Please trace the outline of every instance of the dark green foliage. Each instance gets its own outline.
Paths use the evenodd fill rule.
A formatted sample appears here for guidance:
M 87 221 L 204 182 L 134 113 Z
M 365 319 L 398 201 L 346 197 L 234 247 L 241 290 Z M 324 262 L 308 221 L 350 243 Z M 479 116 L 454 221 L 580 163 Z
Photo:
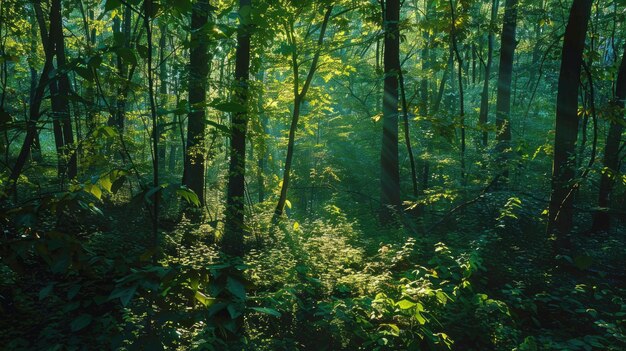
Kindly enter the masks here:
M 626 205 L 624 127 L 624 1 L 444 0 L 429 1 L 285 0 L 106 0 L 0 0 L 0 350 L 304 350 L 621 351 L 626 349 L 626 275 L 624 270 Z M 570 128 L 557 115 L 557 95 L 568 89 L 567 110 Z M 562 36 L 575 34 L 580 68 L 567 69 L 571 40 Z M 580 19 L 567 26 L 572 3 L 589 22 L 585 32 Z M 555 161 L 567 174 L 553 170 L 554 153 L 570 155 Z M 559 227 L 545 231 L 549 221 L 564 220 Z

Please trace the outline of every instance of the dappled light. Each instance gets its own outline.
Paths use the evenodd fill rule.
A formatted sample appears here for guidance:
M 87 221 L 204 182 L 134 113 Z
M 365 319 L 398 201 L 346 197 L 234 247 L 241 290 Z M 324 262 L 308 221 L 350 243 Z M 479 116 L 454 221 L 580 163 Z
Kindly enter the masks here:
M 626 351 L 626 155 L 624 105 L 626 98 L 626 1 L 617 0 L 0 0 L 0 350 L 134 350 L 497 351 Z

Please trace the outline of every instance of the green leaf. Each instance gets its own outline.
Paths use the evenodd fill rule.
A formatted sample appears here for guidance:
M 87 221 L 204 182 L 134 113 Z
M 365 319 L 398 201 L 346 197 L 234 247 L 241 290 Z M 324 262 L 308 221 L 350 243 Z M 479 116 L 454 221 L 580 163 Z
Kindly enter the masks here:
M 201 205 L 198 197 L 196 193 L 193 191 L 185 187 L 182 187 L 176 190 L 176 194 L 181 197 L 185 200 L 190 204 L 192 204 L 198 207 Z
M 213 103 L 209 105 L 220 111 L 225 112 L 233 113 L 238 112 L 246 112 L 246 108 L 245 106 L 238 103 L 232 102 L 223 102 L 219 103 Z
M 417 304 L 408 300 L 404 299 L 404 300 L 399 301 L 395 304 L 401 309 L 404 310 L 409 309 L 415 306 Z
M 74 71 L 81 77 L 87 81 L 91 82 L 94 81 L 94 76 L 92 72 L 89 68 L 87 68 L 80 66 L 76 66 L 75 68 L 74 66 Z
M 80 284 L 75 284 L 68 290 L 67 294 L 67 298 L 68 300 L 72 300 L 78 293 L 82 287 L 82 285 Z
M 187 0 L 171 0 L 171 5 L 180 12 L 183 13 L 189 12 L 192 8 L 192 6 L 191 1 Z
M 40 290 L 39 295 L 39 301 L 40 301 L 46 298 L 52 291 L 54 287 L 55 283 L 53 282 L 52 282 L 47 285 L 47 286 Z
M 240 305 L 235 303 L 232 303 L 227 306 L 227 310 L 229 314 L 231 319 L 235 319 L 241 315 L 242 313 Z
M 417 320 L 420 325 L 424 325 L 426 322 L 426 320 L 419 311 L 416 310 L 415 315 L 416 320 Z
M 107 176 L 100 178 L 99 182 L 98 183 L 102 189 L 108 192 L 111 192 L 112 184 L 110 176 L 107 175 Z
M 105 11 L 110 11 L 122 5 L 122 2 L 119 0 L 107 0 L 105 4 Z
M 132 287 L 128 288 L 118 288 L 112 292 L 108 299 L 111 300 L 118 298 L 119 298 L 122 304 L 122 306 L 126 307 L 134 295 L 136 291 L 137 287 L 137 285 L 133 285 Z
M 251 309 L 261 313 L 271 315 L 276 317 L 279 318 L 283 315 L 282 314 L 276 310 L 271 308 L 261 307 L 251 307 Z
M 207 119 L 206 122 L 209 125 L 214 127 L 224 134 L 229 135 L 230 133 L 230 129 L 226 126 L 222 124 L 215 122 L 211 120 Z
M 146 59 L 148 56 L 148 50 L 147 46 L 143 45 L 137 45 L 137 51 L 140 57 L 144 59 Z
M 134 53 L 131 49 L 125 47 L 121 47 L 117 49 L 116 48 L 116 52 L 119 57 L 122 58 L 123 62 L 129 65 L 135 65 L 137 64 L 137 60 Z
M 123 175 L 118 178 L 112 183 L 110 191 L 114 194 L 115 194 L 120 190 L 124 183 L 126 179 L 126 176 Z
M 84 186 L 84 191 L 91 194 L 95 197 L 100 200 L 102 195 L 102 192 L 99 186 L 94 184 L 88 184 Z
M 71 322 L 70 327 L 72 332 L 75 332 L 80 330 L 84 328 L 90 324 L 92 322 L 93 318 L 91 315 L 87 314 L 82 314 L 76 318 Z
M 215 303 L 216 299 L 208 296 L 203 293 L 200 291 L 196 291 L 195 296 L 194 294 L 195 299 L 199 301 L 201 303 L 206 307 L 209 307 Z
M 245 288 L 243 284 L 238 280 L 235 279 L 231 277 L 228 277 L 227 280 L 226 289 L 230 292 L 237 298 L 241 299 L 245 299 L 246 295 Z

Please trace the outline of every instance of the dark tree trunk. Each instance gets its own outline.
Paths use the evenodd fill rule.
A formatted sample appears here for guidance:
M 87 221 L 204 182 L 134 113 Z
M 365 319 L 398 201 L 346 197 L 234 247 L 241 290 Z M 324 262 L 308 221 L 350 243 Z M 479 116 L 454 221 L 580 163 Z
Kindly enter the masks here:
M 508 170 L 506 165 L 507 153 L 511 140 L 511 123 L 510 119 L 511 101 L 511 89 L 514 55 L 516 44 L 517 1 L 518 0 L 506 0 L 502 34 L 501 35 L 501 50 L 499 68 L 499 73 L 497 91 L 496 114 L 496 130 L 497 150 L 500 154 L 501 160 L 499 163 L 503 168 L 503 177 L 508 179 Z
M 118 83 L 116 89 L 116 95 L 113 104 L 113 112 L 108 121 L 108 125 L 111 126 L 116 127 L 120 133 L 124 132 L 127 89 L 132 77 L 128 77 L 128 63 L 123 60 L 122 56 L 117 54 L 115 63 L 118 75 L 120 80 L 129 80 L 125 83 Z M 124 6 L 123 22 L 118 16 L 113 19 L 113 31 L 124 39 L 122 44 L 125 49 L 130 49 L 130 38 L 131 16 L 132 14 L 129 6 Z
M 29 60 L 30 78 L 29 101 L 29 107 L 37 103 L 35 101 L 38 83 L 37 71 L 34 65 L 37 49 L 36 41 L 37 37 L 37 32 L 36 15 L 33 7 L 33 11 L 31 23 L 31 37 L 30 50 L 31 60 Z M 34 138 L 32 148 L 32 156 L 33 160 L 38 162 L 42 161 L 41 145 L 40 140 L 39 133 L 37 132 Z
M 187 143 L 184 167 L 183 184 L 196 193 L 201 204 L 205 204 L 204 193 L 205 163 L 205 131 L 206 121 L 205 105 L 207 92 L 207 78 L 209 71 L 209 63 L 207 25 L 210 13 L 208 0 L 200 0 L 193 6 L 191 24 L 191 46 L 189 72 L 189 102 L 191 110 L 188 117 Z
M 547 235 L 556 235 L 555 249 L 567 248 L 570 244 L 569 237 L 573 224 L 573 190 L 572 183 L 575 176 L 575 156 L 579 122 L 577 114 L 578 104 L 578 94 L 582 61 L 586 34 L 592 2 L 591 0 L 574 0 L 570 12 L 568 23 L 565 31 L 561 65 L 558 85 L 554 153 L 552 177 L 552 189 L 549 207 L 547 230 Z
M 237 103 L 246 107 L 246 111 L 234 113 L 232 120 L 231 129 L 230 157 L 228 179 L 225 230 L 222 242 L 222 248 L 225 253 L 234 256 L 242 256 L 244 251 L 244 234 L 246 230 L 244 220 L 245 186 L 246 137 L 248 121 L 247 105 L 248 105 L 250 54 L 250 16 L 251 0 L 239 0 L 240 25 L 237 38 L 238 45 L 236 50 L 235 63 L 235 90 L 233 95 Z
M 39 26 L 42 43 L 45 55 L 44 67 L 43 68 L 29 108 L 29 117 L 27 125 L 27 132 L 21 148 L 9 178 L 12 183 L 15 190 L 17 180 L 22 172 L 27 160 L 34 142 L 37 136 L 38 132 L 36 124 L 40 117 L 40 109 L 49 75 L 53 67 L 54 49 L 51 45 L 41 6 L 40 2 L 34 2 L 33 4 Z
M 384 77 L 383 110 L 383 127 L 381 153 L 381 208 L 380 219 L 382 223 L 390 222 L 394 212 L 400 209 L 401 202 L 399 178 L 398 144 L 398 93 L 399 81 L 398 77 L 400 72 L 399 47 L 400 39 L 398 26 L 400 10 L 399 0 L 385 0 L 384 23 L 383 21 L 385 35 L 384 44 Z
M 159 26 L 160 30 L 159 49 L 159 78 L 160 86 L 159 84 L 160 107 L 163 111 L 167 109 L 168 92 L 167 83 L 167 59 L 166 55 L 167 45 L 167 27 L 164 23 Z M 166 142 L 165 144 L 166 135 L 164 126 L 167 115 L 160 115 L 158 121 L 160 125 L 159 130 L 159 142 L 160 146 L 158 155 L 160 168 L 160 173 L 164 174 L 166 167 Z
M 432 111 L 432 115 L 434 115 L 440 110 L 441 104 L 445 90 L 446 83 L 449 78 L 449 73 L 453 64 L 454 52 L 451 44 L 449 50 L 448 61 L 441 80 L 439 86 L 437 96 L 433 105 Z
M 624 117 L 624 101 L 626 98 L 626 46 L 625 46 L 617 78 L 615 99 L 611 102 L 613 110 L 616 115 L 611 121 L 605 146 L 603 164 L 605 168 L 601 178 L 598 201 L 598 207 L 601 209 L 594 215 L 592 231 L 608 231 L 610 228 L 610 223 L 611 217 L 608 208 L 610 207 L 612 190 L 616 179 L 619 173 L 619 164 L 620 162 L 619 151 L 623 129 Z
M 464 185 L 466 181 L 466 168 L 465 163 L 466 141 L 465 119 L 464 98 L 463 73 L 463 60 L 459 51 L 457 34 L 455 9 L 453 0 L 449 1 L 451 16 L 451 37 L 452 45 L 456 58 L 458 66 L 457 76 L 459 91 L 459 115 L 461 134 L 461 148 L 460 152 L 461 170 L 461 180 Z
M 66 175 L 71 179 L 75 178 L 77 171 L 77 158 L 70 155 L 70 149 L 74 142 L 68 97 L 70 96 L 70 85 L 66 70 L 65 49 L 63 31 L 62 14 L 62 7 L 61 0 L 52 0 L 50 12 L 50 22 L 49 45 L 53 46 L 56 57 L 57 78 L 50 81 L 50 92 L 53 117 L 55 141 L 59 157 L 62 161 L 59 164 L 59 176 Z
M 495 21 L 496 23 L 499 4 L 499 0 L 492 0 L 491 10 L 490 27 L 488 38 L 488 46 L 487 59 L 485 65 L 485 78 L 483 82 L 483 88 L 481 96 L 481 101 L 479 115 L 479 125 L 482 130 L 482 139 L 481 139 L 483 147 L 486 147 L 488 143 L 488 133 L 487 129 L 489 108 L 489 87 L 491 72 L 493 61 L 494 37 Z
M 261 137 L 262 139 L 261 144 L 257 148 L 257 173 L 258 195 L 258 202 L 261 203 L 265 200 L 265 178 L 266 160 L 268 157 L 268 148 L 266 136 L 268 135 L 267 125 L 268 123 L 268 117 L 263 108 L 263 95 L 262 91 L 258 99 L 258 103 L 260 114 L 259 118 Z M 265 76 L 265 72 L 262 72 L 257 75 L 259 81 L 263 84 Z
M 410 165 L 413 195 L 416 199 L 418 195 L 417 170 L 416 172 L 415 161 L 411 144 L 410 135 L 409 116 L 408 107 L 406 99 L 405 87 L 404 82 L 404 77 L 401 71 L 399 74 L 399 81 L 400 85 L 401 97 L 403 116 L 403 120 L 405 143 L 407 150 Z

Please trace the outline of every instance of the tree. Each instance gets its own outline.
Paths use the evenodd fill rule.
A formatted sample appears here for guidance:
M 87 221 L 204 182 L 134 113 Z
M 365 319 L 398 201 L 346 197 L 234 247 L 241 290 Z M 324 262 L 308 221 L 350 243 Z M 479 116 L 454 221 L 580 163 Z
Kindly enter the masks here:
M 38 134 L 37 123 L 41 115 L 40 110 L 44 95 L 46 86 L 49 79 L 49 75 L 53 68 L 54 51 L 48 38 L 48 32 L 45 23 L 40 2 L 33 3 L 37 20 L 39 24 L 40 35 L 44 49 L 45 59 L 40 77 L 33 94 L 29 108 L 29 116 L 27 126 L 27 132 L 21 148 L 9 177 L 15 191 L 17 180 L 21 174 L 32 148 Z
M 479 114 L 479 124 L 481 128 L 483 128 L 481 141 L 483 147 L 486 147 L 488 143 L 488 131 L 486 130 L 488 122 L 489 104 L 489 88 L 493 58 L 495 28 L 499 4 L 499 0 L 492 0 L 491 7 L 491 13 L 489 25 L 488 44 L 487 59 L 486 59 L 484 71 L 485 77 L 482 90 Z
M 466 167 L 465 163 L 466 153 L 466 139 L 465 116 L 465 101 L 464 103 L 465 96 L 463 82 L 463 60 L 461 56 L 458 40 L 459 32 L 457 26 L 457 16 L 455 12 L 455 5 L 452 0 L 449 1 L 451 17 L 451 27 L 450 32 L 452 49 L 455 55 L 457 63 L 457 73 L 459 93 L 459 115 L 461 134 L 460 158 L 461 164 L 461 181 L 464 185 L 466 181 Z
M 248 116 L 247 107 L 248 103 L 250 55 L 250 32 L 251 26 L 250 22 L 251 0 L 239 0 L 239 17 L 240 21 L 237 39 L 237 46 L 235 60 L 235 90 L 234 94 L 236 101 L 241 107 L 241 111 L 235 112 L 232 119 L 231 130 L 230 157 L 228 179 L 225 228 L 222 244 L 223 251 L 234 256 L 241 256 L 243 252 L 245 225 L 244 221 L 245 189 L 246 136 L 248 125 Z
M 625 45 L 617 78 L 616 85 L 615 95 L 611 105 L 612 114 L 604 152 L 604 156 L 603 161 L 604 169 L 601 177 L 598 198 L 598 206 L 600 210 L 594 214 L 592 231 L 608 231 L 610 227 L 611 216 L 608 209 L 610 205 L 612 192 L 615 181 L 619 171 L 620 157 L 619 157 L 621 138 L 623 130 L 624 117 L 624 110 L 626 95 L 626 45 Z
M 506 159 L 507 150 L 510 146 L 511 136 L 511 124 L 510 120 L 511 102 L 511 88 L 513 67 L 514 55 L 516 44 L 517 0 L 506 0 L 502 34 L 501 35 L 501 50 L 500 57 L 496 109 L 496 138 L 498 142 L 497 147 L 498 151 L 502 154 L 502 158 Z M 503 173 L 504 178 L 508 177 L 508 170 L 505 163 Z
M 578 95 L 580 75 L 587 28 L 592 4 L 592 0 L 574 0 L 571 9 L 565 33 L 561 57 L 561 65 L 558 84 L 553 164 L 551 188 L 551 195 L 549 205 L 547 231 L 548 235 L 556 235 L 555 248 L 563 248 L 569 246 L 569 237 L 573 224 L 573 195 L 574 189 L 571 183 L 575 177 L 575 166 L 576 144 L 579 124 L 578 113 Z
M 293 107 L 289 132 L 287 152 L 283 174 L 282 184 L 279 199 L 275 209 L 272 222 L 276 223 L 282 215 L 287 198 L 287 192 L 289 187 L 291 170 L 292 166 L 296 131 L 301 112 L 302 103 L 311 85 L 315 73 L 318 67 L 318 63 L 322 50 L 324 39 L 331 14 L 334 6 L 328 6 L 325 11 L 324 18 L 321 25 L 316 48 L 304 83 L 301 90 L 299 87 L 299 68 L 302 62 L 298 62 L 298 54 L 295 40 L 293 22 L 286 26 L 287 35 L 290 41 L 291 49 L 291 64 L 294 76 L 293 93 L 294 94 Z
M 211 8 L 208 0 L 199 0 L 193 6 L 191 18 L 191 48 L 189 64 L 189 97 L 190 111 L 188 115 L 187 144 L 184 165 L 183 184 L 196 193 L 201 204 L 205 203 L 204 193 L 205 171 L 205 154 L 204 150 L 205 144 L 206 112 L 207 80 L 209 69 L 210 56 L 208 52 L 208 25 Z
M 382 223 L 389 222 L 392 218 L 392 214 L 399 209 L 401 204 L 400 189 L 400 181 L 398 155 L 398 93 L 399 81 L 398 77 L 400 70 L 399 48 L 400 40 L 399 26 L 400 4 L 398 0 L 386 0 L 384 4 L 383 18 L 384 40 L 384 82 L 383 105 L 383 121 L 382 142 L 380 158 L 381 173 L 380 177 L 381 187 L 381 207 L 380 218 Z
M 62 18 L 62 7 L 61 0 L 52 0 L 50 12 L 50 28 L 48 45 L 54 47 L 54 53 L 56 57 L 56 63 L 57 77 L 49 81 L 50 94 L 52 109 L 55 141 L 59 160 L 59 171 L 60 176 L 66 174 L 70 179 L 75 178 L 77 171 L 77 158 L 70 155 L 70 148 L 74 142 L 69 106 L 70 86 L 67 71 L 65 56 L 65 49 Z

